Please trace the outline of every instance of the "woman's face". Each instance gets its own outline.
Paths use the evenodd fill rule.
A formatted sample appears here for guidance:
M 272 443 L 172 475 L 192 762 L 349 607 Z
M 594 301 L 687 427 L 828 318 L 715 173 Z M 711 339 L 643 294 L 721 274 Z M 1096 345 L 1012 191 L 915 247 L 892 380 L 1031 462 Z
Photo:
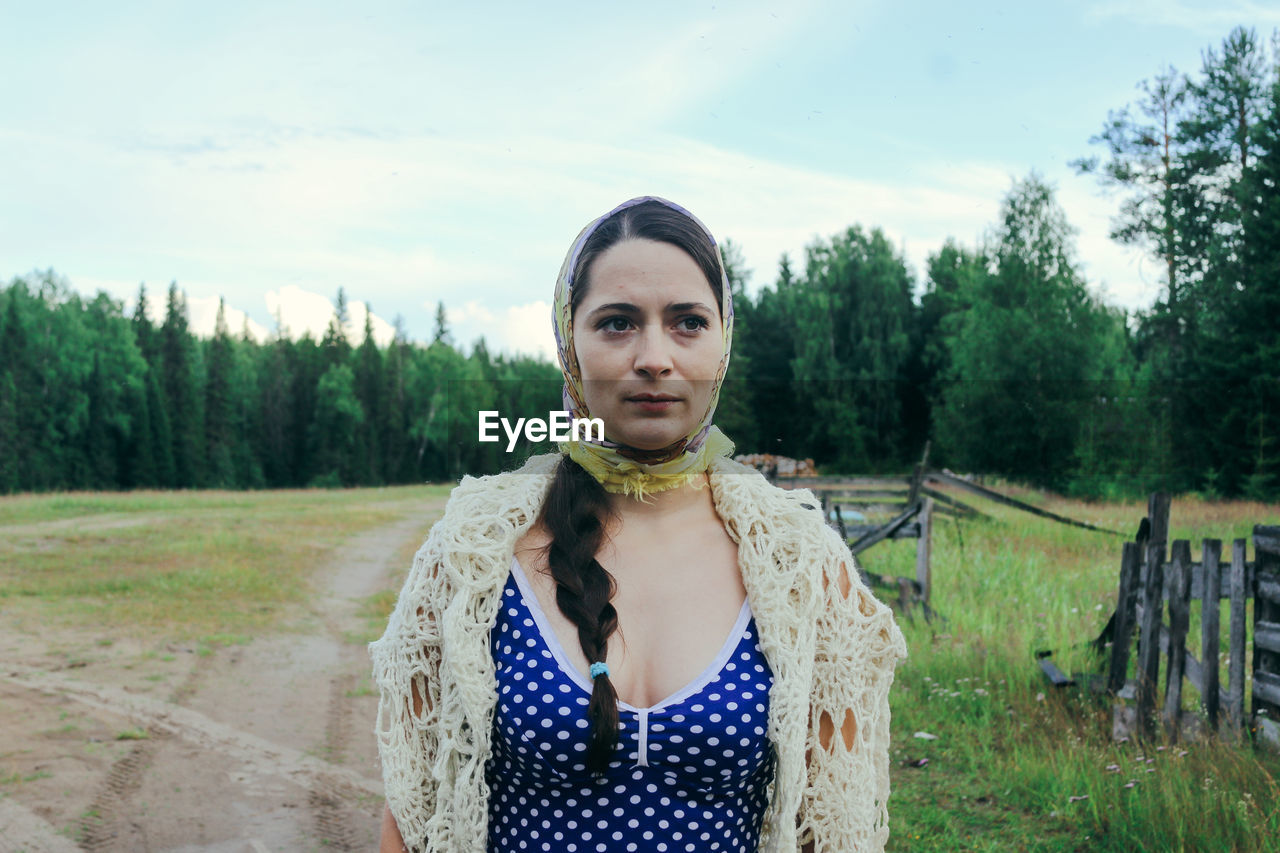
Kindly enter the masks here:
M 587 268 L 589 289 L 573 313 L 573 337 L 583 384 L 584 399 L 591 416 L 603 419 L 607 439 L 643 450 L 656 450 L 674 443 L 693 430 L 706 412 L 722 353 L 721 317 L 714 292 L 698 265 L 685 251 L 671 244 L 643 239 L 624 239 L 601 254 Z

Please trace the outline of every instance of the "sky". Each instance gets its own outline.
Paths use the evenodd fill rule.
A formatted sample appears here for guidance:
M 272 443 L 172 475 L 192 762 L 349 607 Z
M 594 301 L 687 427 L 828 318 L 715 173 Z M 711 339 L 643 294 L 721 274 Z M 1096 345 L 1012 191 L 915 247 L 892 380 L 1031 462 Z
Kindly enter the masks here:
M 881 228 L 902 251 L 922 289 L 926 259 L 949 237 L 974 246 L 994 224 L 1002 195 L 1033 170 L 1052 183 L 1077 235 L 1077 257 L 1091 288 L 1111 304 L 1138 310 L 1155 300 L 1161 284 L 1158 262 L 1107 238 L 1120 199 L 1068 164 L 1102 150 L 1089 142 L 1112 111 L 1137 99 L 1137 84 L 1171 65 L 1187 73 L 1239 23 L 1267 38 L 1280 23 L 1280 3 L 1113 0 L 1106 2 L 828 2 L 464 3 L 408 2 L 0 2 L 0 281 L 51 267 L 87 296 L 105 290 L 131 311 L 143 283 L 155 311 L 174 280 L 188 297 L 193 329 L 208 334 L 222 298 L 232 327 L 266 337 L 280 319 L 291 334 L 322 333 L 343 288 L 358 341 L 369 309 L 376 341 L 389 340 L 397 317 L 412 340 L 430 339 L 437 303 L 444 303 L 456 343 L 554 357 L 549 304 L 563 255 L 583 225 L 628 197 L 660 194 L 695 212 L 717 236 L 739 244 L 755 290 L 773 284 L 781 255 L 800 261 L 806 245 L 855 225 Z

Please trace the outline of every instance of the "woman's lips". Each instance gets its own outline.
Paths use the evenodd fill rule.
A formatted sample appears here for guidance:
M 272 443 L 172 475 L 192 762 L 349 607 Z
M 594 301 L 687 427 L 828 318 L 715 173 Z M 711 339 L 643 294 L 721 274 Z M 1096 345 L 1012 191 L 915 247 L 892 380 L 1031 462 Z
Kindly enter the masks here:
M 676 404 L 680 402 L 679 398 L 668 395 L 656 395 L 642 394 L 626 398 L 626 402 L 643 412 L 654 413 L 662 413 L 667 411 Z

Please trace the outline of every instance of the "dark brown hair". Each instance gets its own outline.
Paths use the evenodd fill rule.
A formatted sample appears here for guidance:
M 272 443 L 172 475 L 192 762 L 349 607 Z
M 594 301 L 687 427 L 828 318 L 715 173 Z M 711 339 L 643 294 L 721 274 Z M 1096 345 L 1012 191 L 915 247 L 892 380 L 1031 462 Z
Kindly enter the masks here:
M 606 523 L 610 516 L 608 496 L 602 485 L 566 455 L 560 461 L 538 518 L 551 537 L 546 550 L 549 570 L 556 584 L 556 601 L 561 612 L 576 626 L 582 650 L 588 662 L 605 662 L 609 637 L 618 627 L 618 616 L 611 600 L 617 588 L 614 579 L 595 558 L 606 538 Z M 590 264 L 612 246 L 627 239 L 646 239 L 668 243 L 682 249 L 697 263 L 715 294 L 717 310 L 724 294 L 717 248 L 703 228 L 686 214 L 658 201 L 647 201 L 619 211 L 599 225 L 583 245 L 572 272 L 571 305 L 575 310 L 590 287 Z M 592 737 L 586 756 L 587 768 L 600 775 L 606 770 L 617 746 L 619 721 L 616 690 L 607 674 L 595 678 L 587 714 L 592 724 Z

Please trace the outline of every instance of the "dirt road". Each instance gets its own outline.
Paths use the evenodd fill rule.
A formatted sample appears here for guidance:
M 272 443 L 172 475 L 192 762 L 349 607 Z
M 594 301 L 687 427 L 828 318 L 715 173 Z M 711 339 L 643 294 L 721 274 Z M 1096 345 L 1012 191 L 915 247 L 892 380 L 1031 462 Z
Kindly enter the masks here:
M 393 585 L 407 542 L 420 543 L 436 516 L 417 509 L 407 518 L 348 540 L 317 573 L 301 630 L 217 648 L 169 646 L 159 651 L 136 642 L 100 638 L 94 629 L 20 634 L 0 621 L 0 752 L 8 778 L 0 794 L 0 853 L 85 851 L 261 853 L 268 851 L 365 851 L 375 849 L 383 798 L 372 729 L 377 699 L 370 688 L 368 656 L 359 638 L 368 625 L 356 612 L 357 600 Z

